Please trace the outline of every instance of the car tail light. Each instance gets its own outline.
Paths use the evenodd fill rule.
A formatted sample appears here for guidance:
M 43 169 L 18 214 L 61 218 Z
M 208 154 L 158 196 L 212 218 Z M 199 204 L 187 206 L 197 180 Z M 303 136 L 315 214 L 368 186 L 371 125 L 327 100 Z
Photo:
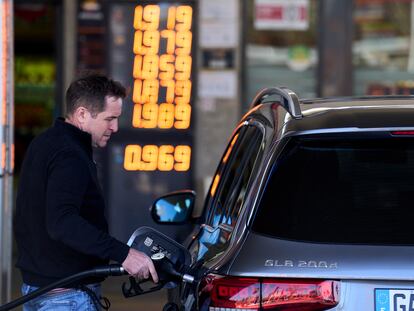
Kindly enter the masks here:
M 244 278 L 232 277 L 225 277 L 212 274 L 208 274 L 201 283 L 199 292 L 201 309 L 212 311 L 260 310 L 273 310 L 306 311 L 327 310 L 337 305 L 339 301 L 339 282 L 331 280 L 299 279 Z
M 339 300 L 339 282 L 330 280 L 268 280 L 264 280 L 262 284 L 262 296 L 261 300 L 263 308 L 267 310 L 277 309 L 283 306 L 283 310 L 326 310 L 338 304 Z

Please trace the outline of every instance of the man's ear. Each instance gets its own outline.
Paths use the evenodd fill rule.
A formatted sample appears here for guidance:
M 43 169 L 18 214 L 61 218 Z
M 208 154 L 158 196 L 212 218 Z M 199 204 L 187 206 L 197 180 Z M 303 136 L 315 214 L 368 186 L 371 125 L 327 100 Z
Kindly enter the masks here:
M 75 111 L 73 115 L 78 122 L 81 125 L 85 123 L 89 113 L 88 109 L 82 106 L 79 106 Z

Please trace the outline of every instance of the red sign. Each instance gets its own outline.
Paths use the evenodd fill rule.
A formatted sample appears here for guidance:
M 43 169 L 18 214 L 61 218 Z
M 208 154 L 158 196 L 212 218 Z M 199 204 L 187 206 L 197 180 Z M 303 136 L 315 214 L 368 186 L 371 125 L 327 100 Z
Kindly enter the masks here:
M 308 10 L 309 4 L 308 0 L 255 0 L 255 28 L 258 29 L 295 30 L 306 30 L 308 27 Z

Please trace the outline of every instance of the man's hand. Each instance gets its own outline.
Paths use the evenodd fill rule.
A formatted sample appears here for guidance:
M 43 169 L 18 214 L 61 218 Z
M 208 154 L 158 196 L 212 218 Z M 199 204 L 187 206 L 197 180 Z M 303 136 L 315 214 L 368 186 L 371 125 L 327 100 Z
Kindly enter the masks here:
M 151 273 L 152 280 L 156 283 L 158 283 L 158 276 L 153 263 L 151 259 L 144 253 L 136 250 L 132 248 L 130 248 L 129 252 L 127 257 L 122 264 L 122 267 L 131 275 L 136 277 L 140 280 L 148 279 Z

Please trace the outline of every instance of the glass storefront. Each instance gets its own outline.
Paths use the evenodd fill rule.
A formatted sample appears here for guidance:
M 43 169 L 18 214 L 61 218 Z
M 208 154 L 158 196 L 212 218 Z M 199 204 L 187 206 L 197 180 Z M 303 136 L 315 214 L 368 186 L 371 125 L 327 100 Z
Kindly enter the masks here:
M 299 94 L 301 98 L 321 96 L 318 92 L 318 82 L 323 83 L 323 77 L 318 76 L 318 66 L 330 67 L 332 61 L 345 62 L 345 57 L 352 57 L 352 72 L 347 81 L 352 89 L 348 95 L 338 91 L 333 95 L 338 96 L 357 95 L 414 94 L 414 26 L 411 22 L 414 18 L 414 6 L 412 0 L 354 0 L 347 9 L 352 10 L 352 18 L 346 19 L 347 12 L 343 12 L 343 24 L 325 20 L 318 16 L 323 8 L 343 0 L 333 0 L 329 3 L 315 0 L 247 0 L 245 33 L 246 59 L 244 66 L 246 72 L 244 98 L 249 102 L 260 89 L 271 86 L 287 86 Z M 347 46 L 352 45 L 352 54 L 348 56 L 346 53 L 323 59 L 318 51 L 318 34 L 323 30 L 332 29 L 332 31 L 353 33 L 352 38 Z M 334 47 L 335 43 L 325 39 L 324 45 Z M 343 75 L 347 73 L 337 71 L 336 75 Z M 286 23 L 286 18 L 290 19 L 291 24 Z
M 246 34 L 245 38 L 246 50 L 246 61 L 245 100 L 250 101 L 258 91 L 266 87 L 277 86 L 286 86 L 296 91 L 302 97 L 316 97 L 317 43 L 317 0 L 295 1 L 282 1 L 248 0 L 246 8 Z
M 30 142 L 36 135 L 52 124 L 54 111 L 56 107 L 55 101 L 56 83 L 56 66 L 57 61 L 55 41 L 56 31 L 56 6 L 43 2 L 34 3 L 24 0 L 14 2 L 14 32 L 15 48 L 14 52 L 15 100 L 15 173 L 18 177 L 23 157 Z
M 411 0 L 357 0 L 354 4 L 353 18 L 354 24 L 353 58 L 354 74 L 354 95 L 410 94 L 414 94 L 414 29 L 411 24 L 414 14 L 414 7 Z

